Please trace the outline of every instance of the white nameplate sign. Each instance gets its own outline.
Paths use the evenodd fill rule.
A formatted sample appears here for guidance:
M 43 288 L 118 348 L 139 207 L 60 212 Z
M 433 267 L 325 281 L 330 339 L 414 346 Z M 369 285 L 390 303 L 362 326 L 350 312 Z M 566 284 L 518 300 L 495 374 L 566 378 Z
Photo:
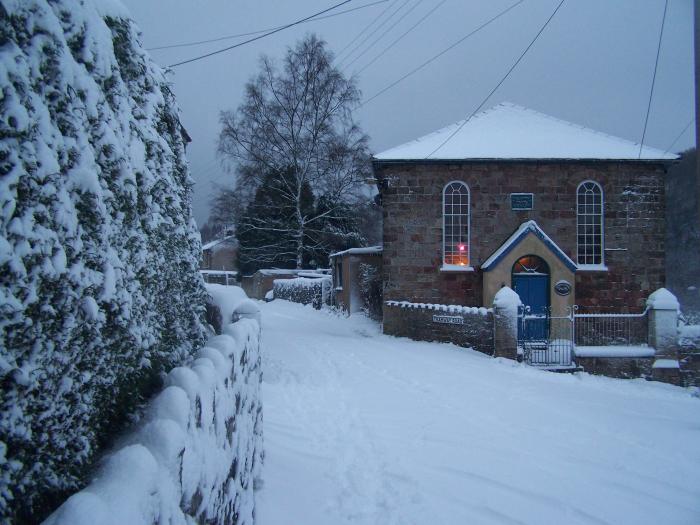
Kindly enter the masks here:
M 433 322 L 437 323 L 452 324 L 464 324 L 464 318 L 459 316 L 437 315 L 433 315 Z

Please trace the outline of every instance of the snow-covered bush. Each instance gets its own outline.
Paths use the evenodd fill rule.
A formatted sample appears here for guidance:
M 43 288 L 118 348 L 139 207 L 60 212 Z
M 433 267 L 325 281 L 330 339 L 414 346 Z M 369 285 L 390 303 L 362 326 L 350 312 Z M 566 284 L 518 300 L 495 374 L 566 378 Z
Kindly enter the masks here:
M 181 362 L 204 342 L 205 289 L 198 271 L 200 242 L 191 211 L 192 184 L 184 154 L 184 141 L 177 108 L 167 80 L 142 47 L 137 30 L 119 4 L 106 0 L 2 0 L 0 10 L 0 520 L 36 521 L 82 482 L 96 452 L 158 384 L 159 373 Z
M 363 309 L 369 317 L 376 320 L 380 320 L 382 316 L 383 288 L 381 271 L 381 267 L 375 264 L 360 263 L 358 269 L 360 284 L 360 289 L 363 305 Z
M 282 299 L 303 304 L 312 304 L 314 308 L 320 309 L 323 304 L 328 304 L 330 299 L 330 291 L 332 283 L 331 278 L 327 276 L 317 278 L 311 278 L 299 277 L 291 279 L 275 279 L 273 285 L 273 294 L 275 299 Z
M 147 406 L 146 415 L 132 434 L 126 437 L 122 447 L 104 459 L 95 479 L 84 490 L 73 495 L 47 520 L 46 525 L 107 524 L 150 525 L 156 523 L 182 524 L 193 523 L 219 523 L 254 524 L 254 486 L 260 475 L 262 460 L 262 409 L 260 397 L 261 367 L 258 322 L 250 318 L 224 327 L 224 335 L 214 336 L 187 366 L 175 367 L 166 378 L 166 388 Z

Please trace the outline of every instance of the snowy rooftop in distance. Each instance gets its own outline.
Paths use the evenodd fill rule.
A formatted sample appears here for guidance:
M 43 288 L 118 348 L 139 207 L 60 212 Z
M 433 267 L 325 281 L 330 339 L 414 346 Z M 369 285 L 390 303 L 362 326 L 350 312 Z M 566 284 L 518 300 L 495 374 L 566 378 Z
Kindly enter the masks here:
M 237 245 L 237 241 L 235 236 L 229 236 L 222 238 L 213 240 L 203 245 L 202 246 L 202 251 L 211 249 L 216 246 L 225 242 Z
M 639 157 L 639 144 L 587 128 L 509 103 L 505 102 L 477 114 L 468 121 L 461 121 L 412 141 L 377 154 L 373 157 L 378 160 L 410 160 L 523 159 L 656 160 L 674 160 L 679 156 L 646 146 Z M 462 128 L 443 146 L 433 154 L 432 152 L 463 124 Z
M 332 258 L 344 255 L 353 255 L 382 254 L 382 246 L 371 246 L 373 247 L 352 248 L 342 251 L 334 253 L 328 256 Z

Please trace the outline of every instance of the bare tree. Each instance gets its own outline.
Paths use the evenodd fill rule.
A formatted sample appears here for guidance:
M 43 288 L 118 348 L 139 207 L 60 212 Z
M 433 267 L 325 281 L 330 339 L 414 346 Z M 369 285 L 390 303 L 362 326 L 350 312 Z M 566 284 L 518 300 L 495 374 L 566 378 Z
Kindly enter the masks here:
M 329 224 L 347 219 L 352 210 L 350 204 L 361 199 L 361 188 L 370 171 L 367 137 L 353 121 L 351 110 L 359 101 L 360 94 L 354 80 L 346 78 L 332 64 L 332 56 L 325 43 L 313 34 L 287 50 L 280 69 L 268 56 L 260 59 L 260 71 L 246 86 L 245 101 L 234 111 L 222 112 L 220 120 L 222 126 L 218 149 L 224 160 L 234 162 L 237 169 L 237 191 L 252 198 L 257 190 L 268 181 L 271 173 L 286 174 L 278 178 L 278 197 L 286 203 L 284 207 L 291 210 L 292 220 L 285 223 L 284 232 L 278 231 L 279 235 L 288 234 L 293 237 L 297 269 L 302 267 L 305 252 L 322 248 Z M 248 221 L 248 227 L 258 229 L 261 234 L 280 229 L 279 223 L 267 224 L 263 221 Z M 323 201 L 323 206 L 305 206 L 309 187 L 316 199 Z

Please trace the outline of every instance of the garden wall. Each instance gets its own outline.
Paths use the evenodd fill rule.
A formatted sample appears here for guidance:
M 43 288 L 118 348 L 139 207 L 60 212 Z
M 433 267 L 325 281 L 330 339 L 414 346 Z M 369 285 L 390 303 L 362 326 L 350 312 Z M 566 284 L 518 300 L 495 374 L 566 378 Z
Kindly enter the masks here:
M 254 487 L 260 476 L 263 456 L 262 427 L 260 329 L 256 319 L 244 318 L 223 328 L 224 333 L 211 338 L 188 365 L 175 368 L 167 375 L 164 390 L 149 404 L 145 416 L 133 433 L 125 438 L 119 448 L 104 459 L 93 481 L 83 490 L 73 495 L 45 521 L 45 525 L 113 524 L 150 525 L 155 523 L 186 524 L 194 523 L 251 524 L 255 522 Z
M 491 309 L 450 305 L 443 305 L 419 303 L 412 303 L 404 301 L 387 301 L 384 306 L 383 329 L 385 334 L 412 338 L 416 340 L 447 342 L 453 343 L 459 346 L 467 347 L 490 355 L 494 355 L 494 317 Z

